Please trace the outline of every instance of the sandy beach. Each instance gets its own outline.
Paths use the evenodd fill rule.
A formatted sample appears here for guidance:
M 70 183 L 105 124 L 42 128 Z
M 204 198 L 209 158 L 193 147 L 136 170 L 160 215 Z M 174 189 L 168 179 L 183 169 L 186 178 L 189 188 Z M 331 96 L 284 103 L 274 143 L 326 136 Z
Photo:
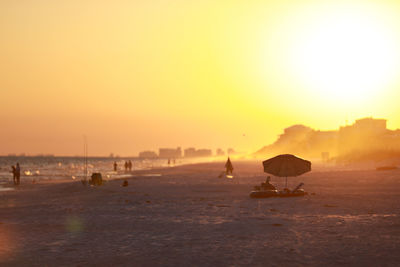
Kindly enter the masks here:
M 22 185 L 14 191 L 0 191 L 0 265 L 8 266 L 220 266 L 396 266 L 400 261 L 400 170 L 380 171 L 371 170 L 355 171 L 324 170 L 320 168 L 302 176 L 289 179 L 290 188 L 304 181 L 306 191 L 314 194 L 298 198 L 251 199 L 248 192 L 266 178 L 260 162 L 235 162 L 235 179 L 217 179 L 224 163 L 210 163 L 189 165 L 155 170 L 133 172 L 128 187 L 121 187 L 122 180 L 112 180 L 99 187 L 82 186 L 79 181 L 41 181 L 35 184 L 22 180 Z M 271 182 L 282 187 L 285 179 L 273 177 Z

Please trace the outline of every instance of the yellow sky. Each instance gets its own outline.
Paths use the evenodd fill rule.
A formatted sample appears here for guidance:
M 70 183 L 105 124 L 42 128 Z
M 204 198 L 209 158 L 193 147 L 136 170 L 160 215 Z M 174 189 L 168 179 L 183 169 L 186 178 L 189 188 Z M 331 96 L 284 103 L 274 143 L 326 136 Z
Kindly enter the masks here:
M 394 1 L 260 1 L 168 0 L 148 1 L 57 1 L 47 0 L 23 1 L 5 0 L 0 2 L 0 119 L 2 124 L 0 134 L 0 154 L 13 153 L 75 155 L 82 153 L 83 134 L 88 135 L 90 155 L 107 155 L 111 152 L 122 155 L 135 155 L 141 150 L 171 147 L 223 148 L 234 147 L 238 150 L 251 152 L 275 140 L 285 127 L 300 123 L 319 129 L 335 129 L 360 117 L 371 116 L 388 119 L 389 128 L 400 128 L 398 112 L 400 60 L 400 6 Z

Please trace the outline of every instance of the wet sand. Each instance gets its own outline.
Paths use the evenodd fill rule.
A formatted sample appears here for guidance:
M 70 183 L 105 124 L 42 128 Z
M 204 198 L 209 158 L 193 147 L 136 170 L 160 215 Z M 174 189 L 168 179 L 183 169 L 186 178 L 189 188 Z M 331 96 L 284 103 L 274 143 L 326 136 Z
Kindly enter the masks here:
M 15 191 L 0 191 L 0 265 L 11 266 L 181 266 L 322 266 L 397 266 L 400 260 L 400 170 L 380 171 L 344 171 L 320 169 L 296 178 L 289 178 L 289 185 L 293 187 L 303 181 L 307 192 L 316 194 L 298 198 L 249 199 L 249 191 L 265 179 L 260 162 L 234 163 L 236 175 L 234 179 L 218 179 L 223 163 L 198 164 L 158 170 L 136 172 L 128 179 L 129 187 L 121 187 L 122 180 L 113 180 L 100 187 L 83 187 L 79 181 L 44 181 L 34 184 L 24 183 Z M 285 179 L 272 177 L 272 183 L 282 186 Z

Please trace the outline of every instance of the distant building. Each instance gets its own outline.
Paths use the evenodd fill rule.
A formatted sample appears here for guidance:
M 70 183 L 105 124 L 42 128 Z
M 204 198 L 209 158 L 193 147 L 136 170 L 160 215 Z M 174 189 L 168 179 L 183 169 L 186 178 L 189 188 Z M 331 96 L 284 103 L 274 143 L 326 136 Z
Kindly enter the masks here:
M 184 157 L 196 157 L 196 149 L 194 148 L 188 148 L 184 150 Z
M 197 156 L 200 157 L 211 157 L 212 155 L 212 150 L 210 149 L 200 149 L 196 151 Z
M 386 119 L 363 118 L 355 121 L 354 124 L 340 127 L 339 130 L 327 131 L 321 131 L 312 129 L 302 125 L 296 125 L 286 128 L 283 134 L 279 135 L 278 139 L 272 144 L 264 147 L 255 153 L 256 156 L 272 156 L 281 153 L 287 153 L 316 158 L 320 158 L 325 161 L 329 161 L 333 158 L 359 158 L 363 155 L 375 155 L 379 152 L 382 158 L 387 154 L 394 153 L 393 151 L 400 151 L 400 130 L 388 130 L 386 127 Z
M 373 119 L 372 117 L 370 118 L 365 118 L 357 120 L 356 121 L 354 125 L 355 128 L 357 128 L 362 131 L 367 131 L 372 133 L 373 134 L 380 134 L 384 133 L 387 129 L 386 128 L 387 121 L 384 119 Z
M 182 157 L 182 151 L 180 147 L 179 147 L 175 149 L 171 148 L 160 148 L 159 151 L 159 157 L 162 158 L 178 158 Z
M 329 152 L 321 152 L 321 158 L 324 162 L 328 162 L 329 160 L 330 155 Z
M 216 151 L 216 155 L 219 156 L 224 156 L 225 154 L 225 152 L 220 148 L 219 147 Z
M 143 151 L 139 153 L 139 158 L 156 158 L 158 157 L 156 153 L 153 151 Z
M 188 148 L 184 150 L 184 157 L 208 157 L 212 156 L 212 150 L 208 149 L 201 149 L 197 150 L 194 148 Z
M 352 125 L 340 127 L 338 134 L 339 139 L 338 146 L 339 154 L 346 154 L 356 150 L 374 150 L 384 148 L 384 140 L 388 137 L 384 135 L 389 131 L 386 128 L 386 120 L 382 119 L 364 118 L 358 120 Z

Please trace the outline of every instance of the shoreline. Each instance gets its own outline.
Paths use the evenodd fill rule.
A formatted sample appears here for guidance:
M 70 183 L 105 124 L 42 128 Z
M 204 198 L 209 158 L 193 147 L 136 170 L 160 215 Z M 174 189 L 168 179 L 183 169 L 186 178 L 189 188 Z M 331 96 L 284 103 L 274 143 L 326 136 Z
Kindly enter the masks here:
M 152 168 L 134 170 L 127 172 L 122 170 L 118 171 L 117 176 L 113 178 L 107 177 L 102 172 L 103 180 L 107 181 L 128 179 L 143 176 L 148 176 L 153 173 L 157 174 L 184 173 L 188 173 L 196 171 L 201 172 L 204 170 L 208 171 L 212 170 L 216 172 L 223 172 L 225 163 L 222 159 L 221 161 L 186 163 L 178 165 L 161 167 L 159 166 Z M 357 165 L 344 167 L 342 166 L 335 166 L 318 163 L 313 165 L 313 169 L 307 174 L 315 174 L 329 172 L 342 173 L 361 172 L 376 171 L 376 168 L 372 167 L 371 164 L 359 166 Z M 235 174 L 243 172 L 243 175 L 252 175 L 256 173 L 261 176 L 274 176 L 263 172 L 262 161 L 261 159 L 248 159 L 244 160 L 236 160 L 234 164 L 235 168 Z M 38 176 L 30 175 L 29 176 L 23 175 L 21 178 L 21 184 L 27 185 L 28 184 L 46 184 L 57 183 L 80 182 L 82 177 L 76 177 L 76 179 L 57 178 L 53 178 L 43 175 Z M 8 183 L 0 184 L 0 187 L 7 188 L 12 188 L 16 187 L 12 183 L 12 178 L 8 178 Z M 245 170 L 240 168 L 243 165 L 247 166 Z M 254 169 L 252 170 L 248 169 L 249 164 Z M 393 169 L 393 171 L 400 170 L 400 169 Z M 27 182 L 29 178 L 32 182 Z M 237 167 L 235 166 L 239 166 L 239 172 Z M 91 179 L 89 175 L 87 179 Z M 274 177 L 278 179 L 280 177 Z

